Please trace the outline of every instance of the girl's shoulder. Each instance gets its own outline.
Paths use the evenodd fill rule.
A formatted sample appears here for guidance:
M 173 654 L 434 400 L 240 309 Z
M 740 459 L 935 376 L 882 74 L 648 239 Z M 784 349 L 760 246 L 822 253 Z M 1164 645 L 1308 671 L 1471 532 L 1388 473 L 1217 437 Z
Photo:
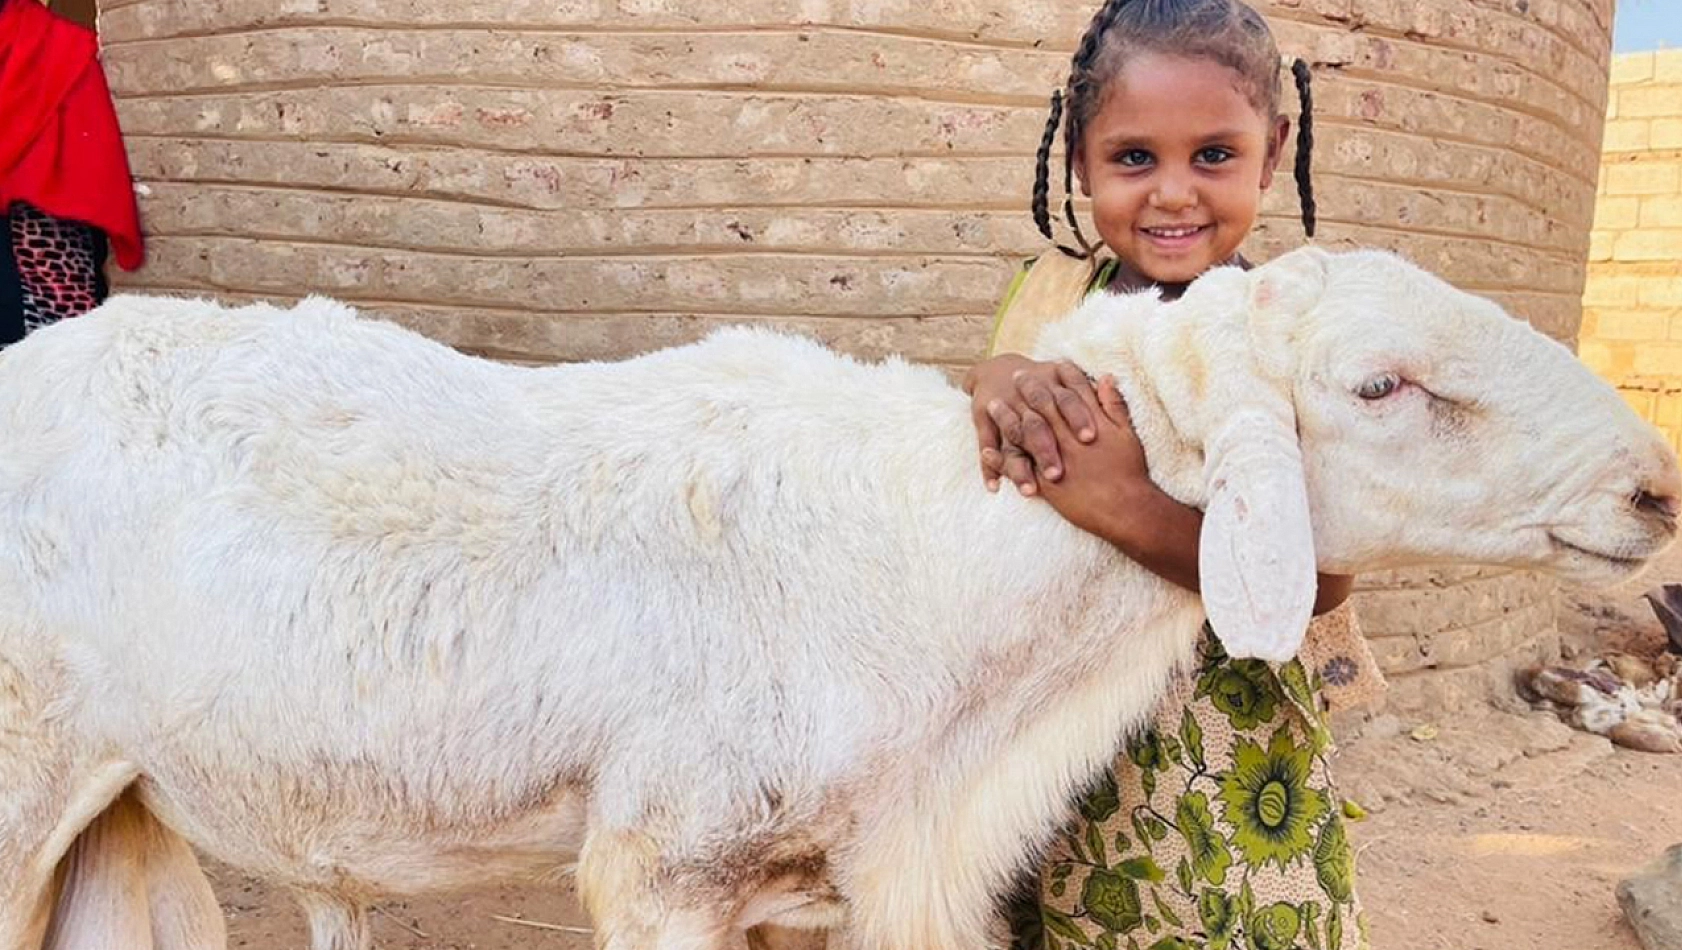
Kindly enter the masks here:
M 989 353 L 1027 352 L 1042 326 L 1074 309 L 1094 290 L 1103 288 L 1113 273 L 1114 259 L 1075 258 L 1053 249 L 1024 263 L 1015 275 L 997 309 Z
M 1115 275 L 1119 262 L 1114 256 L 1102 254 L 1089 258 L 1076 258 L 1055 250 L 1024 259 L 1014 274 L 1000 305 L 1000 312 L 1009 307 L 1017 295 L 1028 285 L 1065 287 L 1077 283 L 1088 293 L 1104 288 Z

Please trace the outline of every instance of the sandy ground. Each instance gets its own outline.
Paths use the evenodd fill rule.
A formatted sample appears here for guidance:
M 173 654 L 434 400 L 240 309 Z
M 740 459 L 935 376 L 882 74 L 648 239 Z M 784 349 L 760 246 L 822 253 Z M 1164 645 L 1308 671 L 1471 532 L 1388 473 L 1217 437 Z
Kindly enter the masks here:
M 1612 896 L 1616 882 L 1682 839 L 1682 755 L 1653 755 L 1616 749 L 1599 737 L 1574 732 L 1546 715 L 1492 709 L 1434 724 L 1380 719 L 1342 750 L 1337 772 L 1345 791 L 1372 811 L 1351 830 L 1359 855 L 1360 889 L 1378 950 L 1641 950 Z M 383 904 L 374 918 L 375 940 L 381 950 L 512 950 L 516 948 L 589 948 L 588 926 L 568 880 L 544 886 L 499 887 L 468 894 Z M 213 879 L 229 915 L 230 946 L 250 950 L 292 950 L 307 946 L 302 919 L 287 897 L 226 868 L 213 868 Z M 1655 627 L 1636 595 L 1651 583 L 1682 580 L 1682 550 L 1637 585 L 1588 601 L 1594 620 L 1575 619 L 1565 625 L 1585 648 L 1622 636 L 1630 625 Z
M 1618 910 L 1612 891 L 1618 881 L 1682 838 L 1682 810 L 1676 806 L 1676 790 L 1682 780 L 1682 755 L 1659 756 L 1621 751 L 1596 758 L 1574 776 L 1566 766 L 1531 770 L 1524 779 L 1476 798 L 1444 803 L 1424 801 L 1385 811 L 1363 824 L 1356 838 L 1362 887 L 1376 948 L 1419 950 L 1639 950 L 1640 944 Z

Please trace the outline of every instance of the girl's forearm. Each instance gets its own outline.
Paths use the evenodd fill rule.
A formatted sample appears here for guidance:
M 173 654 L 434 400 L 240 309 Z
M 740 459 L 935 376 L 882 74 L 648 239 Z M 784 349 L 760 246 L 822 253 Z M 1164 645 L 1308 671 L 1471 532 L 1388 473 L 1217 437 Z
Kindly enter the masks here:
M 1172 583 L 1194 592 L 1199 592 L 1198 543 L 1203 515 L 1197 509 L 1181 504 L 1154 487 L 1149 490 L 1133 493 L 1114 509 L 1113 516 L 1093 526 L 1093 533 L 1115 546 L 1135 562 Z M 1347 575 L 1318 574 L 1318 587 L 1313 613 L 1319 615 L 1334 609 L 1346 600 L 1352 590 L 1353 578 Z
M 1117 500 L 1121 503 L 1110 508 L 1110 516 L 1092 527 L 1093 533 L 1112 544 L 1137 563 L 1174 584 L 1194 592 L 1200 591 L 1198 564 L 1198 540 L 1203 514 L 1196 509 L 1180 504 L 1161 491 L 1152 488 L 1128 493 Z

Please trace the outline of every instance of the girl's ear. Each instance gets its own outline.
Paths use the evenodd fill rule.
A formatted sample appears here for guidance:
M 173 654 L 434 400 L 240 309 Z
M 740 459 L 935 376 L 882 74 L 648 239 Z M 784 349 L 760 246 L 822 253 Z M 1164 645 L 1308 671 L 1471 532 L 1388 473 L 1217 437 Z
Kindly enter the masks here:
M 1292 123 L 1287 117 L 1279 116 L 1275 121 L 1270 133 L 1260 184 L 1260 189 L 1265 190 L 1271 186 L 1274 174 L 1280 161 L 1284 145 L 1288 139 Z

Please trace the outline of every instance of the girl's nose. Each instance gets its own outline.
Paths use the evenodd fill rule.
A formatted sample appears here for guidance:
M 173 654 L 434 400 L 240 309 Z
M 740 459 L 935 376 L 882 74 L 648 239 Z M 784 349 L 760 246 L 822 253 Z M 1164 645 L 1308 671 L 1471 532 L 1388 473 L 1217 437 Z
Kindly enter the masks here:
M 1190 184 L 1178 176 L 1169 175 L 1160 178 L 1150 197 L 1152 207 L 1172 211 L 1196 205 L 1196 191 Z

